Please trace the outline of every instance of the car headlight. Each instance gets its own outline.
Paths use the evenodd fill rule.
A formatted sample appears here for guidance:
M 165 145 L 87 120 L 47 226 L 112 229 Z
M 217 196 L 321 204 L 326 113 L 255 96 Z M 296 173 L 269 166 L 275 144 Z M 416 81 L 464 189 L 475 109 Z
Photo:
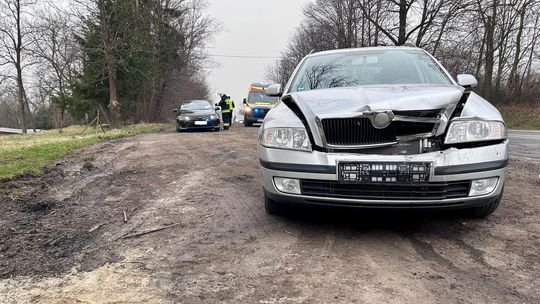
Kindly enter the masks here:
M 244 110 L 244 113 L 250 113 L 252 110 L 252 108 L 248 106 L 246 106 Z
M 212 120 L 216 120 L 218 118 L 217 115 L 210 115 L 210 119 Z
M 451 123 L 445 138 L 445 144 L 453 144 L 471 142 L 498 140 L 507 139 L 507 133 L 506 128 L 503 122 L 499 121 L 463 120 L 465 121 L 455 121 Z
M 188 116 L 181 116 L 180 119 L 185 121 L 189 121 L 190 119 L 190 117 Z
M 262 136 L 260 140 L 261 145 L 272 148 L 290 149 L 294 150 L 311 151 L 311 145 L 306 130 L 303 128 L 269 128 L 263 130 Z

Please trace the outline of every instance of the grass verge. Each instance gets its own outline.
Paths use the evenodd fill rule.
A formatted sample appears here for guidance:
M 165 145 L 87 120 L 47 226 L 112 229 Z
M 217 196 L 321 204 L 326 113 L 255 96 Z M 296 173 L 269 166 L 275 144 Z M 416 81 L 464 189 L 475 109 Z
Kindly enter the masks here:
M 44 166 L 51 165 L 54 161 L 75 150 L 97 142 L 124 137 L 137 134 L 153 132 L 163 128 L 168 125 L 162 124 L 139 124 L 108 131 L 106 133 L 98 132 L 94 129 L 89 129 L 81 136 L 84 126 L 72 126 L 67 128 L 61 133 L 56 130 L 44 131 L 36 134 L 20 135 L 13 135 L 0 137 L 0 179 L 9 178 L 27 172 L 40 173 Z
M 524 107 L 518 107 L 498 106 L 498 110 L 499 109 L 509 129 L 537 130 L 540 130 L 540 108 Z

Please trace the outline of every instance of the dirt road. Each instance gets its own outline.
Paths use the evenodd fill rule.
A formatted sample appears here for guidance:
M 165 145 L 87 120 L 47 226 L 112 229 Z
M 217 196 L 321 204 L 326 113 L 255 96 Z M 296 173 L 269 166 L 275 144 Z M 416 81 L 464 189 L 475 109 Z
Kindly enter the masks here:
M 256 128 L 235 127 L 232 132 L 179 134 L 168 131 L 95 145 L 63 160 L 40 177 L 27 176 L 15 181 L 0 183 L 0 303 L 392 303 L 540 303 L 540 164 L 512 158 L 504 200 L 499 210 L 487 220 L 470 219 L 459 214 L 357 212 L 329 210 L 297 210 L 285 216 L 269 216 L 264 213 L 256 152 Z M 163 226 L 168 229 L 145 234 Z

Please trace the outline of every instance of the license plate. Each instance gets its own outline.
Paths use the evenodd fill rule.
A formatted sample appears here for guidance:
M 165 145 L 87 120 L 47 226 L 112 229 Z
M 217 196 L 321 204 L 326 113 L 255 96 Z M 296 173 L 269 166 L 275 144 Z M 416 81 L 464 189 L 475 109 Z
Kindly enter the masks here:
M 207 125 L 208 124 L 207 121 L 195 121 L 195 123 L 194 121 L 195 125 Z
M 429 181 L 430 168 L 431 164 L 418 162 L 419 163 L 393 162 L 392 163 L 386 162 L 341 162 L 338 165 L 338 178 L 340 182 L 351 183 L 424 183 Z

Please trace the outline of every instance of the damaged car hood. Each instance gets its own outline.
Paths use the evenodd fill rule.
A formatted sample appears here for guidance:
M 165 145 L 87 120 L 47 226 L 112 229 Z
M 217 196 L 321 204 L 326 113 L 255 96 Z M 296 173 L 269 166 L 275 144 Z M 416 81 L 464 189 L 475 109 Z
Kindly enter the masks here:
M 444 130 L 449 118 L 459 102 L 464 92 L 463 87 L 451 85 L 438 85 L 434 86 L 426 85 L 408 85 L 406 86 L 373 86 L 336 88 L 297 92 L 291 93 L 289 102 L 293 102 L 302 113 L 314 137 L 315 144 L 319 146 L 325 146 L 323 139 L 321 120 L 327 118 L 341 118 L 359 116 L 367 113 L 378 112 L 418 111 L 435 110 L 440 114 L 437 119 L 439 128 L 435 131 L 439 136 Z M 416 119 L 414 116 L 406 119 Z
M 306 117 L 308 121 L 312 121 L 315 117 L 324 116 L 334 116 L 338 117 L 342 114 L 358 113 L 372 111 L 381 111 L 390 110 L 405 111 L 439 109 L 445 109 L 451 113 L 462 96 L 464 89 L 458 86 L 449 85 L 447 86 L 387 86 L 365 87 L 337 88 L 299 92 L 290 93 L 290 95 Z

